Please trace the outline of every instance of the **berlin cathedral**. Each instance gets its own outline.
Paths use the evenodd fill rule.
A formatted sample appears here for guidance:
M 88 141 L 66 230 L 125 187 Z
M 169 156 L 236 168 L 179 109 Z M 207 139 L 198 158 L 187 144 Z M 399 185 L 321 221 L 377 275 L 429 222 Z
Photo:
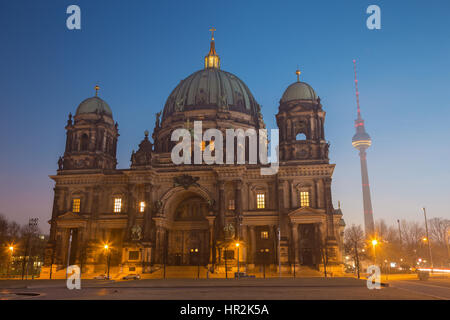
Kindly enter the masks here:
M 279 171 L 272 175 L 262 175 L 260 169 L 266 165 L 249 163 L 248 156 L 244 164 L 174 164 L 171 159 L 171 151 L 175 144 L 171 139 L 172 132 L 179 128 L 192 129 L 194 121 L 202 121 L 203 131 L 213 127 L 223 132 L 227 129 L 265 129 L 260 106 L 245 83 L 235 75 L 221 69 L 213 34 L 209 52 L 204 59 L 204 68 L 191 74 L 177 85 L 170 94 L 162 111 L 156 114 L 156 122 L 150 139 L 148 130 L 132 155 L 130 168 L 117 169 L 116 151 L 119 137 L 119 130 L 111 108 L 98 94 L 81 102 L 74 115 L 70 114 L 66 126 L 66 141 L 64 153 L 59 159 L 57 174 L 50 176 L 55 182 L 50 234 L 42 275 L 63 274 L 68 265 L 78 265 L 84 275 L 105 273 L 107 265 L 115 275 L 134 273 L 150 277 L 164 267 L 180 269 L 195 266 L 219 277 L 228 272 L 236 272 L 238 267 L 249 274 L 259 272 L 262 266 L 273 272 L 292 273 L 296 266 L 299 276 L 304 269 L 319 270 L 342 270 L 343 230 L 345 225 L 341 210 L 333 207 L 331 185 L 335 165 L 329 163 L 328 148 L 324 133 L 325 112 L 319 98 L 311 86 L 299 80 L 300 71 L 296 70 L 297 78 L 282 94 L 276 119 L 279 130 Z M 201 141 L 201 150 L 211 147 L 211 143 Z

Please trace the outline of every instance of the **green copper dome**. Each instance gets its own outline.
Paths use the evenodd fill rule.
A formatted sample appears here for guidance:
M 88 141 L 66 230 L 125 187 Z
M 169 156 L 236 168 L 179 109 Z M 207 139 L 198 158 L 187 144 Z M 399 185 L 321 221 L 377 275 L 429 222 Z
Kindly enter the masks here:
M 91 113 L 94 113 L 105 114 L 111 117 L 112 117 L 112 112 L 108 104 L 103 100 L 97 96 L 95 96 L 90 98 L 86 99 L 82 102 L 81 102 L 76 111 L 76 115 Z
M 304 82 L 297 81 L 289 86 L 285 91 L 281 99 L 281 102 L 287 102 L 295 100 L 308 100 L 313 101 L 317 100 L 317 96 L 315 92 L 312 87 L 308 84 Z
M 245 83 L 236 76 L 228 72 L 215 68 L 206 68 L 192 74 L 180 82 L 167 99 L 164 109 L 162 118 L 165 119 L 175 112 L 198 109 L 217 109 L 222 108 L 234 111 L 238 111 L 249 114 L 257 114 L 259 106 Z

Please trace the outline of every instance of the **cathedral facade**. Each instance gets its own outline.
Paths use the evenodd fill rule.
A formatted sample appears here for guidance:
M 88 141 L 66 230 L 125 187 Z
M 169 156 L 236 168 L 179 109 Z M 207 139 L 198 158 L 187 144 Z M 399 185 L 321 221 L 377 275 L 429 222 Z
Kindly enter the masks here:
M 137 149 L 131 156 L 131 167 L 124 169 L 116 169 L 116 151 L 119 135 L 118 125 L 108 104 L 97 95 L 83 101 L 78 107 L 74 116 L 70 114 L 65 128 L 67 136 L 64 154 L 59 160 L 57 174 L 50 176 L 55 182 L 50 238 L 46 253 L 44 274 L 63 270 L 69 265 L 79 265 L 85 274 L 104 273 L 106 263 L 117 273 L 151 274 L 163 266 L 203 266 L 213 273 L 222 274 L 225 269 L 235 271 L 238 263 L 249 273 L 264 265 L 290 273 L 294 266 L 306 266 L 320 270 L 325 266 L 339 269 L 342 263 L 342 235 L 344 224 L 341 210 L 333 208 L 331 187 L 334 164 L 329 164 L 328 147 L 324 133 L 325 111 L 313 88 L 299 78 L 286 89 L 281 98 L 276 119 L 279 130 L 279 170 L 274 175 L 261 175 L 262 164 L 251 163 L 246 155 L 245 164 L 173 164 L 170 153 L 176 144 L 171 138 L 173 130 L 183 128 L 192 131 L 194 122 L 202 121 L 202 129 L 215 128 L 223 132 L 227 129 L 265 129 L 260 107 L 245 83 L 236 76 L 220 69 L 220 60 L 212 37 L 210 51 L 204 60 L 205 66 L 179 83 L 169 96 L 162 111 L 157 114 L 151 142 L 147 130 Z M 201 141 L 200 149 L 214 148 L 213 141 Z M 247 152 L 250 139 L 245 139 Z

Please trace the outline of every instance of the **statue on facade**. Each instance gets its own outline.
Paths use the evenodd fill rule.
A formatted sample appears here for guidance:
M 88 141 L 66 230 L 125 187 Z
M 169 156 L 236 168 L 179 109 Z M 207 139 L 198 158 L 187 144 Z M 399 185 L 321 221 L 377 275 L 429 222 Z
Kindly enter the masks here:
M 142 230 L 140 226 L 138 225 L 134 225 L 131 229 L 131 239 L 134 240 L 140 240 L 142 237 Z
M 64 162 L 63 157 L 60 156 L 58 162 L 58 170 L 62 170 L 63 168 L 63 166 Z
M 155 128 L 159 128 L 160 126 L 160 121 L 161 111 L 157 113 L 156 114 Z

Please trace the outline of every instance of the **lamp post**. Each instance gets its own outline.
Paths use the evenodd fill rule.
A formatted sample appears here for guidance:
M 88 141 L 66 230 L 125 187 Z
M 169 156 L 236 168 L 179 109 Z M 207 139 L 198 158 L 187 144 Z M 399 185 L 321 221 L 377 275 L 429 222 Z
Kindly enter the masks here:
M 10 260 L 8 264 L 8 268 L 7 273 L 8 279 L 10 276 L 10 268 L 12 263 L 12 259 L 14 248 L 13 244 L 12 246 L 11 244 L 8 249 L 10 253 Z
M 199 252 L 198 248 L 194 248 L 196 249 L 191 249 L 191 253 L 193 253 L 196 258 L 197 262 L 197 279 L 201 278 L 200 277 L 200 259 Z
M 421 208 L 423 209 L 425 222 L 426 232 L 426 236 L 428 245 L 429 257 L 431 265 L 431 272 L 433 272 L 433 264 L 432 253 L 430 241 L 428 230 L 427 219 L 426 215 L 426 211 L 425 207 Z
M 373 239 L 372 242 L 373 249 L 374 259 L 374 263 L 376 263 L 376 247 L 378 243 L 377 239 Z
M 236 243 L 237 253 L 237 271 L 238 281 L 240 278 L 240 272 L 239 257 L 239 246 L 240 246 L 239 242 Z
M 110 249 L 108 244 L 106 244 L 105 243 L 104 248 L 107 254 L 107 278 L 109 281 L 110 277 Z
M 225 245 L 223 252 L 224 251 L 225 268 L 225 273 L 226 279 L 228 279 L 227 272 L 227 251 L 229 251 L 225 248 L 227 248 Z
M 277 230 L 278 240 L 278 262 L 279 276 L 281 279 L 281 254 L 280 249 L 281 251 L 281 232 L 280 227 L 279 225 Z M 294 262 L 295 264 L 295 261 Z
M 358 279 L 360 279 L 360 267 L 359 262 L 358 247 L 357 243 L 355 240 L 354 245 L 356 262 L 356 266 L 357 274 Z
M 449 241 L 450 225 L 448 225 L 447 224 L 445 233 L 446 237 L 446 242 L 447 252 L 448 262 L 450 262 L 450 254 Z

